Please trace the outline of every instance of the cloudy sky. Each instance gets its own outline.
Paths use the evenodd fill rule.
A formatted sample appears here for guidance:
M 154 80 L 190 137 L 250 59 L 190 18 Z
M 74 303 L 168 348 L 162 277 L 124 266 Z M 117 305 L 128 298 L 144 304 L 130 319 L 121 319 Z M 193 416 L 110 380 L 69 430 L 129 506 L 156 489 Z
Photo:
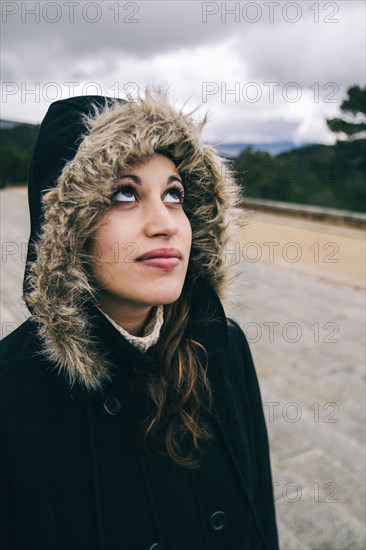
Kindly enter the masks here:
M 325 118 L 336 115 L 347 88 L 354 84 L 365 85 L 365 5 L 363 1 L 340 0 L 336 2 L 305 0 L 290 3 L 284 0 L 248 2 L 154 1 L 120 2 L 103 0 L 98 2 L 76 1 L 2 2 L 1 74 L 2 80 L 1 119 L 40 123 L 52 101 L 75 95 L 96 94 L 125 97 L 126 91 L 142 94 L 146 85 L 157 84 L 168 86 L 174 103 L 189 111 L 201 105 L 194 117 L 201 118 L 208 109 L 210 116 L 203 138 L 216 143 L 245 142 L 257 143 L 283 141 L 333 143 L 334 137 L 326 128 Z

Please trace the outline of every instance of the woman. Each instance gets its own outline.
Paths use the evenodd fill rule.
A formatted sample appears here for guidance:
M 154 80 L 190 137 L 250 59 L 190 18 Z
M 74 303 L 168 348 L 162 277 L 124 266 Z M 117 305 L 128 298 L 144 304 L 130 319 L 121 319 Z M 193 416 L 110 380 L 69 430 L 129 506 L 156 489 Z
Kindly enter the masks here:
M 117 100 L 95 96 L 76 97 L 52 103 L 42 124 L 31 164 L 29 183 L 31 226 L 23 295 L 32 317 L 1 342 L 2 366 L 0 370 L 1 428 L 0 480 L 1 484 L 0 547 L 11 550 L 184 550 L 278 549 L 267 435 L 257 378 L 247 341 L 237 322 L 226 317 L 221 300 L 227 297 L 230 276 L 224 253 L 229 238 L 243 224 L 239 190 L 227 162 L 200 139 L 206 118 L 199 122 L 173 107 L 164 91 L 147 90 L 144 98 Z

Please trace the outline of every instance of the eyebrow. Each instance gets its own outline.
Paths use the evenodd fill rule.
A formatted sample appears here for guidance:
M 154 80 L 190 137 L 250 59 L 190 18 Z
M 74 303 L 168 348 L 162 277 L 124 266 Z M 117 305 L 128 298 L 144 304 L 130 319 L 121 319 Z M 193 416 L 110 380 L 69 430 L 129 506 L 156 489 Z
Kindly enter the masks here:
M 123 179 L 128 178 L 132 179 L 137 185 L 142 185 L 142 182 L 140 177 L 134 174 L 129 174 L 118 177 L 116 184 L 118 184 L 119 181 Z M 182 184 L 182 182 L 179 175 L 178 174 L 176 175 L 172 175 L 168 177 L 167 184 L 173 183 L 172 182 L 177 180 L 181 182 Z

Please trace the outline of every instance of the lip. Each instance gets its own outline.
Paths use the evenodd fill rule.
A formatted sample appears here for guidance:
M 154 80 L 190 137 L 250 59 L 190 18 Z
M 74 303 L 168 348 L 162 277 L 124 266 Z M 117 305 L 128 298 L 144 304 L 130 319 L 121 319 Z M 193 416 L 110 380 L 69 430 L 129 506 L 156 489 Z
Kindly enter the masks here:
M 170 257 L 155 257 L 151 258 L 143 259 L 139 262 L 141 265 L 149 267 L 162 269 L 166 271 L 171 271 L 177 267 L 181 262 L 180 258 L 176 257 Z
M 151 251 L 147 252 L 139 257 L 136 261 L 155 260 L 159 259 L 162 260 L 168 259 L 175 260 L 175 265 L 177 265 L 177 259 L 181 259 L 181 253 L 178 249 L 172 248 L 158 248 L 160 249 L 155 249 Z

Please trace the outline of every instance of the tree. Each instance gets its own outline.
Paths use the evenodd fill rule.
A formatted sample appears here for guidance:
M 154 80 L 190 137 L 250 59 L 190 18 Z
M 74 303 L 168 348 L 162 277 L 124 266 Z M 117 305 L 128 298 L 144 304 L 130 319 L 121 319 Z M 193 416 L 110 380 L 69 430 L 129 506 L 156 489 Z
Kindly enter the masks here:
M 344 134 L 348 140 L 351 140 L 364 137 L 366 130 L 366 88 L 361 89 L 358 85 L 353 85 L 347 91 L 348 97 L 342 103 L 340 107 L 346 118 L 335 118 L 326 120 L 328 126 L 331 131 L 337 134 Z

